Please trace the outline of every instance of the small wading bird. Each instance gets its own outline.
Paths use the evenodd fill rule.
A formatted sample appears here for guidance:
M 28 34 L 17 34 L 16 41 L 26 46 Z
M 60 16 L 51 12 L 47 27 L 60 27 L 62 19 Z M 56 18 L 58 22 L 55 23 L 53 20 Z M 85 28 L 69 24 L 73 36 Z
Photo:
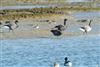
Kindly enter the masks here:
M 65 59 L 64 66 L 72 67 L 72 64 L 70 60 L 69 62 L 67 57 L 66 56 Z
M 92 30 L 91 25 L 92 20 L 90 20 L 89 24 L 83 27 L 80 27 L 80 30 L 84 33 L 90 32 Z
M 58 36 L 62 35 L 62 30 L 63 32 L 66 28 L 64 27 L 66 27 L 66 23 L 67 19 L 64 19 L 64 25 L 58 25 L 54 27 L 51 31 L 52 32 L 54 36 Z
M 9 31 L 9 32 L 14 30 L 15 29 L 19 27 L 18 25 L 18 21 L 17 20 L 13 23 L 9 22 L 11 21 L 6 21 L 4 26 L 3 27 L 4 29 L 8 29 Z

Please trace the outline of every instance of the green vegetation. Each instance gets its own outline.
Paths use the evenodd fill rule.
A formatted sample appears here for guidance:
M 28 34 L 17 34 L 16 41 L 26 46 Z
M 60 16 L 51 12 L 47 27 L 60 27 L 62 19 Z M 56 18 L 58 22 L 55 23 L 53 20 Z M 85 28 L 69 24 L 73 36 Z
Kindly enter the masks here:
M 57 14 L 55 15 L 64 14 L 68 14 L 68 12 L 77 11 L 99 11 L 100 9 L 100 8 L 87 8 L 81 7 L 83 8 L 77 7 L 63 7 L 59 8 L 55 7 L 56 8 L 49 7 L 51 8 L 39 8 L 27 9 L 13 10 L 1 10 L 0 13 L 0 20 L 2 20 L 4 18 L 11 19 L 22 18 L 33 17 L 37 17 L 37 16 L 41 17 L 47 15 L 47 16 Z

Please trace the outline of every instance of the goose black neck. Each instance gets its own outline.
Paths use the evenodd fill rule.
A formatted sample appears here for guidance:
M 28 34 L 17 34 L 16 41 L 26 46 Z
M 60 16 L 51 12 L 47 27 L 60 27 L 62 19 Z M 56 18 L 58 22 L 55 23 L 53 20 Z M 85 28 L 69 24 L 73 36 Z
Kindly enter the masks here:
M 91 21 L 90 19 L 89 26 L 91 26 L 92 19 Z
M 66 25 L 66 23 L 67 19 L 64 19 L 64 25 Z

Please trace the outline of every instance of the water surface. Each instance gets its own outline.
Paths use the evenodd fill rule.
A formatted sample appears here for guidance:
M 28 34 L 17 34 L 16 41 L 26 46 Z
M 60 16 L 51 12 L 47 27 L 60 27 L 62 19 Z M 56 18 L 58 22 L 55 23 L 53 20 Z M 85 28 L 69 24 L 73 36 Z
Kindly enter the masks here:
M 72 60 L 73 66 L 74 67 L 96 67 L 97 64 L 100 64 L 100 37 L 99 35 L 95 36 L 89 36 L 85 35 L 87 36 L 72 37 L 68 38 L 70 37 L 60 38 L 41 38 L 29 39 L 25 39 L 9 40 L 1 40 L 0 49 L 1 54 L 0 61 L 0 66 L 5 67 L 9 66 L 12 67 L 27 67 L 25 66 L 30 67 L 53 67 L 53 63 L 57 61 L 58 62 L 60 63 L 61 67 L 65 67 L 63 65 L 64 61 L 64 57 L 68 57 L 71 62 Z
M 44 8 L 51 7 L 48 5 L 49 6 L 45 5 L 47 6 L 43 5 L 37 5 L 33 6 L 35 5 L 26 6 L 22 6 L 18 5 L 20 6 L 0 6 L 0 10 L 4 10 L 17 9 L 27 9 L 38 8 L 42 8 L 40 7 Z
M 100 11 L 92 11 L 90 12 L 75 12 L 72 16 L 76 17 L 74 18 L 83 19 L 89 19 L 100 18 Z

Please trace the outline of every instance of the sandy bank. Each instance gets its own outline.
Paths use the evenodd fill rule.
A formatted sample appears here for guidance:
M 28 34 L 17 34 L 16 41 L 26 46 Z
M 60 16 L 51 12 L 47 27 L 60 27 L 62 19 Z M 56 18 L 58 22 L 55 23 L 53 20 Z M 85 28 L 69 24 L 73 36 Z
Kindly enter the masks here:
M 83 23 L 81 22 L 76 22 L 76 19 L 70 15 L 53 15 L 49 16 L 42 17 L 38 18 L 40 17 L 34 18 L 30 17 L 26 18 L 22 18 L 21 20 L 21 17 L 18 21 L 20 22 L 18 23 L 19 27 L 18 28 L 13 30 L 14 31 L 6 32 L 0 32 L 0 39 L 18 39 L 22 38 L 20 39 L 27 38 L 41 38 L 56 37 L 49 31 L 56 25 L 63 24 L 65 18 L 68 19 L 67 23 L 67 27 L 66 29 L 60 37 L 71 36 L 76 36 L 83 35 L 83 34 L 79 29 L 80 27 L 88 24 L 88 22 Z M 92 24 L 93 30 L 86 35 L 95 35 L 100 34 L 100 29 L 99 31 L 100 27 L 100 23 L 98 18 L 94 18 Z M 8 19 L 5 19 L 1 22 L 3 23 Z M 39 27 L 38 29 L 34 28 L 36 26 L 38 25 Z M 13 22 L 13 20 L 9 20 L 12 22 Z M 50 21 L 47 21 L 48 20 Z

